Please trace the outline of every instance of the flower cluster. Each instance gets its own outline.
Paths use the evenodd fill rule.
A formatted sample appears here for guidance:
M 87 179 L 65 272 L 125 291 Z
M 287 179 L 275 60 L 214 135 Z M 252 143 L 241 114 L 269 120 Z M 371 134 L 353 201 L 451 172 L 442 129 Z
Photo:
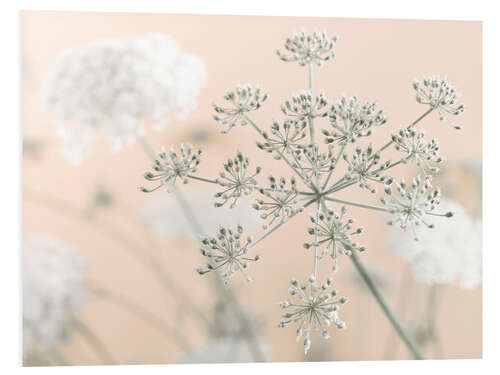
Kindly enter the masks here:
M 67 338 L 70 332 L 74 315 L 84 307 L 86 300 L 84 273 L 86 268 L 86 263 L 81 257 L 76 255 L 72 248 L 58 240 L 50 237 L 32 235 L 23 239 L 23 342 L 25 354 L 29 354 L 32 347 L 39 347 L 45 350 L 55 348 Z
M 327 291 L 332 282 L 330 278 L 321 288 L 316 286 L 319 269 L 318 262 L 328 255 L 334 260 L 333 271 L 337 271 L 338 253 L 348 255 L 365 281 L 370 278 L 357 256 L 366 248 L 353 241 L 353 237 L 363 232 L 363 228 L 353 228 L 354 218 L 345 219 L 347 205 L 386 213 L 393 217 L 390 223 L 399 225 L 403 229 L 410 227 L 413 237 L 417 237 L 416 228 L 422 224 L 430 228 L 435 226 L 428 221 L 428 216 L 452 217 L 451 212 L 440 214 L 435 212 L 440 200 L 439 189 L 432 189 L 431 177 L 427 175 L 441 160 L 437 141 L 425 142 L 423 135 L 415 130 L 416 124 L 429 114 L 429 110 L 412 123 L 409 127 L 392 136 L 385 145 L 375 151 L 371 144 L 365 148 L 359 145 L 351 151 L 351 144 L 371 135 L 374 128 L 386 124 L 386 115 L 374 102 L 360 103 L 356 96 L 349 98 L 342 96 L 338 102 L 330 106 L 325 94 L 312 92 L 313 63 L 321 63 L 333 57 L 333 44 L 324 34 L 314 33 L 310 35 L 301 32 L 285 42 L 285 47 L 293 56 L 278 55 L 285 61 L 298 61 L 300 65 L 309 65 L 309 91 L 301 91 L 280 107 L 286 117 L 283 123 L 272 122 L 269 130 L 262 129 L 252 118 L 249 112 L 257 110 L 267 97 L 260 89 L 254 90 L 249 86 L 238 86 L 235 91 L 229 91 L 224 98 L 232 104 L 231 108 L 215 107 L 217 121 L 228 126 L 227 131 L 239 124 L 248 124 L 263 138 L 257 143 L 257 147 L 271 154 L 287 168 L 293 177 L 270 177 L 268 188 L 258 183 L 255 177 L 262 171 L 259 166 L 253 174 L 249 170 L 249 160 L 240 153 L 224 165 L 224 170 L 216 180 L 195 176 L 187 177 L 222 186 L 223 190 L 215 194 L 215 207 L 223 207 L 228 201 L 231 208 L 236 206 L 242 196 L 256 192 L 260 194 L 253 205 L 264 221 L 264 233 L 253 242 L 240 243 L 241 227 L 234 232 L 221 228 L 214 237 L 205 237 L 202 241 L 202 253 L 211 260 L 206 268 L 199 269 L 200 275 L 223 267 L 223 278 L 227 281 L 237 270 L 244 271 L 249 262 L 258 259 L 245 257 L 248 251 L 313 205 L 312 225 L 307 232 L 315 238 L 303 245 L 307 249 L 313 249 L 313 269 L 308 288 L 293 279 L 291 293 L 299 302 L 285 301 L 282 306 L 294 310 L 285 314 L 280 326 L 284 327 L 293 322 L 299 324 L 298 338 L 305 332 L 304 344 L 306 353 L 311 344 L 311 332 L 319 328 L 327 338 L 326 326 L 332 321 L 339 327 L 345 326 L 337 317 L 337 308 L 346 299 L 332 300 L 336 294 Z M 343 190 L 355 185 L 375 193 L 375 184 L 381 184 L 387 196 L 381 199 L 383 206 L 376 206 L 340 199 L 339 195 Z M 415 178 L 409 187 L 403 182 L 395 184 L 397 192 L 393 192 L 394 178 L 388 173 L 391 168 L 404 165 L 413 159 L 424 173 L 424 177 Z M 438 111 L 449 110 L 454 103 L 449 85 L 442 87 L 443 93 L 437 107 Z M 404 155 L 398 162 L 384 161 L 382 153 L 393 145 Z M 329 121 L 330 128 L 323 131 L 325 145 L 321 145 L 314 136 L 319 121 Z M 342 208 L 336 209 L 336 204 L 342 204 Z
M 396 217 L 388 223 L 392 225 L 396 224 L 405 230 L 409 225 L 415 240 L 418 240 L 417 227 L 422 224 L 430 228 L 434 228 L 434 224 L 427 222 L 427 215 L 452 217 L 453 213 L 449 212 L 442 214 L 438 214 L 433 212 L 440 202 L 441 193 L 439 189 L 432 190 L 431 179 L 429 175 L 423 179 L 419 176 L 412 180 L 411 186 L 407 186 L 404 180 L 396 184 L 397 195 L 396 195 L 388 185 L 385 190 L 389 197 L 387 200 L 384 196 L 381 201 L 387 208 L 388 212 Z
M 360 234 L 364 228 L 358 228 L 353 230 L 354 219 L 351 218 L 343 222 L 344 217 L 347 211 L 346 207 L 342 207 L 340 215 L 329 209 L 326 213 L 321 213 L 317 216 L 309 216 L 313 226 L 308 229 L 308 234 L 316 236 L 313 242 L 304 244 L 304 248 L 309 249 L 312 247 L 324 246 L 324 250 L 317 257 L 321 259 L 325 255 L 329 253 L 334 262 L 333 270 L 336 271 L 338 267 L 337 260 L 338 253 L 344 254 L 350 256 L 354 250 L 360 251 L 364 251 L 365 247 L 359 245 L 351 240 L 352 235 Z
M 72 162 L 79 163 L 89 151 L 92 140 L 100 130 L 109 138 L 112 150 L 118 150 L 125 144 L 130 143 L 143 133 L 143 122 L 152 122 L 155 129 L 162 130 L 172 115 L 176 114 L 182 118 L 189 114 L 196 105 L 196 98 L 206 79 L 205 65 L 199 57 L 181 51 L 176 40 L 169 35 L 159 34 L 150 34 L 134 38 L 122 40 L 102 40 L 94 42 L 81 49 L 71 50 L 63 54 L 52 69 L 45 86 L 45 107 L 58 127 L 59 135 L 64 142 L 63 153 Z
M 221 132 L 224 134 L 228 132 L 239 123 L 243 126 L 247 124 L 246 114 L 252 111 L 259 109 L 264 101 L 268 98 L 268 95 L 261 90 L 260 86 L 254 89 L 249 85 L 238 85 L 234 91 L 228 91 L 224 97 L 225 100 L 231 104 L 231 107 L 225 108 L 215 104 L 213 105 L 217 115 L 214 116 L 214 120 L 229 127 Z
M 309 36 L 303 29 L 302 31 L 294 33 L 292 37 L 286 39 L 284 47 L 291 55 L 282 54 L 278 49 L 277 53 L 281 60 L 288 62 L 298 62 L 300 66 L 305 66 L 314 63 L 320 67 L 327 61 L 332 60 L 335 56 L 334 48 L 338 38 L 338 37 L 329 38 L 326 32 L 321 32 L 316 30 Z
M 442 209 L 453 212 L 453 220 L 446 220 L 440 217 L 435 218 L 436 229 L 421 234 L 418 242 L 414 241 L 405 233 L 390 233 L 389 247 L 394 253 L 403 257 L 409 262 L 415 280 L 419 282 L 432 285 L 437 284 L 453 284 L 458 282 L 461 287 L 469 289 L 478 286 L 481 282 L 482 252 L 482 236 L 481 223 L 469 217 L 461 205 L 449 199 L 443 199 L 440 205 Z
M 390 184 L 392 183 L 392 179 L 385 176 L 381 176 L 381 172 L 389 168 L 390 162 L 388 161 L 384 162 L 379 168 L 373 169 L 380 161 L 380 153 L 373 153 L 373 149 L 371 145 L 364 151 L 358 146 L 350 160 L 346 153 L 343 154 L 343 158 L 347 164 L 348 168 L 348 172 L 344 176 L 347 181 L 354 181 L 358 184 L 360 188 L 368 189 L 371 193 L 376 193 L 378 190 L 369 183 L 372 182 Z
M 321 91 L 315 98 L 310 91 L 304 91 L 293 95 L 291 101 L 286 101 L 281 107 L 282 112 L 286 115 L 300 122 L 303 121 L 308 121 L 317 117 L 325 117 L 328 113 L 326 107 L 328 103 L 323 93 Z
M 392 134 L 392 139 L 395 144 L 395 149 L 406 153 L 405 162 L 414 160 L 421 170 L 423 174 L 434 173 L 440 172 L 438 166 L 443 160 L 439 153 L 439 145 L 437 139 L 432 139 L 428 144 L 425 139 L 425 130 L 418 132 L 414 127 L 402 129 L 396 134 Z
M 221 227 L 215 237 L 207 236 L 202 238 L 201 242 L 202 246 L 201 250 L 201 254 L 209 259 L 206 268 L 197 268 L 198 274 L 203 274 L 220 269 L 223 269 L 222 275 L 225 285 L 229 286 L 231 277 L 239 270 L 249 282 L 253 280 L 246 272 L 249 262 L 260 260 L 258 255 L 252 258 L 246 257 L 252 238 L 247 236 L 246 243 L 242 243 L 241 238 L 243 231 L 243 227 L 238 225 L 236 231 Z
M 220 199 L 214 206 L 219 207 L 225 205 L 228 201 L 232 200 L 231 207 L 235 206 L 239 198 L 245 195 L 249 195 L 255 187 L 256 183 L 255 176 L 259 174 L 262 168 L 257 167 L 254 174 L 249 173 L 249 159 L 243 156 L 239 151 L 234 159 L 229 159 L 224 165 L 224 172 L 219 173 L 219 178 L 215 181 L 224 188 L 224 190 L 215 194 L 215 198 Z
M 456 102 L 460 95 L 453 86 L 448 82 L 446 78 L 442 78 L 437 76 L 432 77 L 424 77 L 422 81 L 415 80 L 412 87 L 415 89 L 417 102 L 422 104 L 429 105 L 431 109 L 437 109 L 441 120 L 446 120 L 450 122 L 448 116 L 451 115 L 456 116 L 464 112 L 465 108 L 464 104 L 457 105 Z M 461 129 L 461 126 L 451 124 L 456 129 Z
M 273 122 L 270 128 L 271 136 L 267 132 L 263 132 L 263 136 L 266 142 L 257 142 L 257 147 L 267 152 L 272 153 L 277 151 L 283 153 L 290 153 L 296 151 L 301 144 L 300 142 L 306 137 L 305 129 L 308 124 L 304 121 L 299 121 L 288 119 L 286 119 L 281 127 L 278 122 Z M 276 159 L 280 159 L 280 154 L 276 155 Z
M 297 207 L 298 199 L 298 193 L 296 185 L 296 181 L 294 177 L 291 178 L 290 183 L 290 188 L 287 188 L 285 178 L 281 177 L 278 183 L 273 176 L 269 177 L 269 189 L 261 188 L 258 190 L 268 200 L 258 199 L 252 208 L 262 212 L 260 217 L 265 220 L 270 218 L 269 222 L 262 227 L 266 229 L 273 224 L 277 219 L 282 221 L 294 216 L 304 209 Z
M 383 111 L 376 109 L 375 103 L 368 103 L 361 105 L 356 96 L 347 98 L 343 95 L 337 104 L 333 104 L 328 114 L 329 120 L 333 130 L 329 131 L 325 129 L 322 131 L 325 136 L 325 143 L 341 143 L 339 144 L 354 143 L 360 137 L 366 137 L 372 135 L 372 126 L 380 126 L 386 123 L 387 119 Z
M 178 154 L 172 145 L 168 153 L 163 147 L 153 165 L 153 169 L 155 173 L 151 172 L 147 172 L 144 174 L 144 178 L 149 181 L 159 181 L 159 185 L 158 185 L 152 189 L 140 188 L 144 192 L 152 192 L 164 186 L 169 190 L 174 186 L 177 179 L 180 179 L 184 184 L 188 182 L 188 177 L 191 173 L 195 173 L 200 162 L 201 148 L 194 152 L 190 143 L 186 146 L 182 145 Z
M 306 355 L 311 346 L 311 334 L 313 330 L 321 331 L 323 337 L 327 340 L 330 336 L 328 329 L 332 323 L 339 329 L 344 329 L 346 326 L 345 322 L 341 321 L 338 316 L 339 307 L 347 302 L 347 298 L 343 297 L 338 297 L 336 289 L 330 290 L 332 283 L 332 279 L 328 278 L 324 284 L 319 288 L 313 275 L 308 279 L 309 289 L 307 284 L 300 284 L 295 278 L 291 280 L 291 287 L 289 290 L 292 299 L 284 301 L 280 304 L 283 309 L 291 309 L 283 315 L 283 319 L 279 324 L 280 329 L 286 327 L 292 323 L 298 324 L 297 333 L 297 340 L 299 340 L 304 333 L 305 338 L 303 342 L 304 346 L 304 350 Z

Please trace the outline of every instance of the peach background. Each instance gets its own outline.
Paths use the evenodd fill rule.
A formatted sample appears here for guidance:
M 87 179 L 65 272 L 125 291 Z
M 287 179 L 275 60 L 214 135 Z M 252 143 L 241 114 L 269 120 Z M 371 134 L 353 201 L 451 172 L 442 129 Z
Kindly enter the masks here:
M 280 165 L 254 147 L 256 136 L 249 127 L 233 129 L 229 135 L 219 135 L 219 127 L 212 119 L 211 102 L 221 102 L 224 91 L 239 82 L 261 84 L 270 95 L 267 104 L 252 117 L 264 127 L 273 119 L 283 119 L 278 106 L 293 93 L 307 85 L 307 71 L 295 64 L 280 62 L 275 53 L 288 35 L 301 27 L 326 29 L 330 35 L 338 32 L 337 58 L 320 70 L 314 70 L 314 88 L 323 88 L 328 98 L 336 101 L 340 94 L 356 95 L 362 100 L 375 100 L 388 114 L 389 124 L 376 130 L 370 141 L 381 146 L 388 138 L 389 133 L 417 118 L 426 109 L 416 103 L 411 84 L 412 80 L 425 74 L 444 74 L 462 93 L 468 111 L 455 121 L 464 126 L 464 131 L 457 132 L 433 115 L 423 122 L 428 134 L 439 138 L 444 158 L 453 166 L 463 159 L 482 160 L 482 69 L 481 22 L 226 16 L 50 12 L 22 12 L 23 91 L 22 98 L 23 134 L 39 138 L 43 142 L 40 160 L 25 157 L 23 164 L 24 201 L 23 205 L 24 233 L 42 233 L 56 236 L 75 246 L 90 259 L 89 278 L 110 289 L 119 291 L 174 324 L 180 313 L 147 269 L 125 253 L 119 244 L 101 235 L 84 219 L 67 217 L 33 198 L 33 190 L 61 199 L 81 209 L 86 209 L 96 183 L 104 183 L 115 196 L 116 205 L 99 213 L 98 219 L 111 223 L 162 258 L 163 264 L 180 285 L 191 285 L 190 293 L 208 312 L 212 298 L 207 283 L 192 271 L 200 262 L 195 246 L 181 241 L 156 241 L 148 230 L 137 225 L 137 216 L 148 197 L 136 190 L 150 163 L 138 145 L 112 154 L 103 139 L 94 144 L 94 153 L 76 168 L 61 158 L 55 127 L 46 120 L 41 103 L 40 90 L 46 76 L 59 55 L 68 48 L 84 46 L 95 39 L 113 37 L 124 38 L 151 32 L 167 32 L 179 41 L 183 50 L 200 55 L 207 64 L 208 82 L 201 92 L 197 107 L 185 121 L 173 120 L 162 134 L 146 131 L 154 147 L 192 141 L 194 131 L 208 132 L 199 175 L 214 176 L 224 160 L 238 149 L 251 156 L 252 163 L 264 165 L 266 173 L 280 173 Z M 309 275 L 312 261 L 301 245 L 307 238 L 304 219 L 297 218 L 258 247 L 264 258 L 250 269 L 256 281 L 248 286 L 238 278 L 233 286 L 246 306 L 265 320 L 262 334 L 271 347 L 271 359 L 275 361 L 304 360 L 302 345 L 295 342 L 294 328 L 279 330 L 275 327 L 281 312 L 277 302 L 285 298 L 290 276 L 304 278 Z M 342 310 L 341 315 L 348 324 L 348 330 L 333 332 L 327 347 L 318 336 L 312 347 L 327 348 L 324 358 L 331 360 L 381 360 L 391 327 L 372 298 L 353 285 L 348 275 L 352 266 L 347 258 L 340 258 L 341 270 L 336 278 L 337 288 L 351 300 Z M 97 333 L 120 363 L 165 363 L 175 361 L 181 353 L 175 345 L 131 315 L 102 300 L 92 300 L 81 316 Z M 427 351 L 427 356 L 443 358 L 480 358 L 482 353 L 481 288 L 469 291 L 447 286 L 437 317 L 443 344 L 442 354 Z M 369 248 L 362 259 L 385 266 L 394 279 L 395 287 L 385 293 L 393 306 L 398 305 L 398 284 L 404 279 L 405 263 L 385 250 L 385 223 L 378 214 L 352 208 L 350 212 L 366 230 L 359 240 Z M 456 172 L 449 177 L 457 184 L 457 199 L 472 211 L 479 196 L 471 177 Z M 62 350 L 75 365 L 100 363 L 80 337 L 76 336 Z M 406 293 L 413 316 L 424 310 L 426 287 L 416 286 Z M 377 200 L 368 193 L 353 189 L 342 193 L 342 198 L 373 203 Z M 203 334 L 193 322 L 182 325 L 193 342 L 203 342 Z M 397 338 L 391 359 L 409 358 L 405 348 Z M 402 168 L 397 176 L 412 175 L 413 169 Z

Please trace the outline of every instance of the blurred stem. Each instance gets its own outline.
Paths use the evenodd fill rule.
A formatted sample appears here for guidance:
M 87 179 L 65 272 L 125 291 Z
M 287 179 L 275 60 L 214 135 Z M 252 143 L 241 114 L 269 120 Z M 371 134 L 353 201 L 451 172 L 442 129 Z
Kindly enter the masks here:
M 256 361 L 266 361 L 266 358 L 260 345 L 251 321 L 241 306 L 236 296 L 232 290 L 225 287 L 220 278 L 216 277 L 212 277 L 214 284 L 220 295 L 226 298 L 236 317 L 239 321 L 244 331 L 247 335 L 247 341 L 253 356 Z M 174 186 L 172 190 L 185 216 L 188 221 L 195 236 L 203 235 L 203 229 L 201 224 L 198 220 L 193 210 L 181 191 Z M 156 158 L 156 154 L 150 144 L 145 137 L 140 137 L 139 141 L 144 150 L 153 162 Z
M 72 323 L 93 350 L 102 363 L 109 365 L 116 364 L 116 362 L 108 351 L 106 347 L 102 342 L 85 323 L 81 320 L 74 318 Z
M 438 357 L 442 357 L 442 350 L 439 332 L 437 328 L 436 322 L 439 300 L 442 293 L 442 289 L 438 284 L 433 284 L 429 289 L 428 299 L 427 318 L 427 329 L 428 335 L 432 343 Z
M 122 308 L 123 308 L 138 318 L 151 327 L 156 329 L 169 339 L 174 338 L 173 342 L 181 347 L 180 348 L 187 351 L 187 350 L 191 349 L 191 345 L 181 332 L 175 327 L 170 327 L 154 314 L 144 308 L 138 304 L 124 296 L 117 293 L 107 290 L 100 286 L 91 285 L 90 288 L 96 296 L 106 298 L 104 299 Z
M 398 334 L 410 351 L 415 359 L 419 360 L 424 359 L 417 345 L 413 339 L 402 325 L 398 318 L 390 307 L 369 276 L 366 270 L 362 264 L 355 250 L 350 257 L 355 267 L 358 271 L 377 302 L 392 325 Z
M 408 302 L 412 299 L 409 296 L 410 292 L 408 291 L 409 287 L 413 285 L 411 272 L 408 266 L 406 266 L 399 291 L 398 304 L 397 310 L 403 320 L 408 306 Z M 395 345 L 395 338 L 394 331 L 391 330 L 388 336 L 386 345 L 382 359 L 391 360 L 394 353 Z
M 49 207 L 71 216 L 78 220 L 83 220 L 91 226 L 99 233 L 114 242 L 120 245 L 120 249 L 126 250 L 130 255 L 139 261 L 152 271 L 160 283 L 170 295 L 180 303 L 183 303 L 189 306 L 188 311 L 192 311 L 205 325 L 209 331 L 213 331 L 213 324 L 208 320 L 200 309 L 193 303 L 189 297 L 171 278 L 156 257 L 143 251 L 140 246 L 136 244 L 134 240 L 123 232 L 115 228 L 109 223 L 95 217 L 91 221 L 85 214 L 85 212 L 58 198 L 48 196 L 43 193 L 37 192 L 28 188 L 24 187 L 24 194 L 25 196 Z

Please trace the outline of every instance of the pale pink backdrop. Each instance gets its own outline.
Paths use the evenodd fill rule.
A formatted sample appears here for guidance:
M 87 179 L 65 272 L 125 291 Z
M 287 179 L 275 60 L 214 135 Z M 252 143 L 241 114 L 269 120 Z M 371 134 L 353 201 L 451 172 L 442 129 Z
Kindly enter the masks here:
M 456 131 L 433 115 L 422 122 L 429 134 L 439 138 L 444 158 L 453 166 L 466 159 L 482 160 L 482 69 L 481 22 L 226 16 L 47 12 L 22 12 L 23 93 L 22 100 L 23 134 L 42 140 L 40 160 L 25 157 L 23 165 L 23 223 L 24 233 L 44 233 L 56 236 L 74 245 L 91 260 L 89 278 L 111 289 L 118 290 L 174 324 L 179 315 L 148 270 L 125 253 L 118 244 L 101 235 L 85 220 L 67 217 L 33 197 L 32 190 L 62 199 L 81 209 L 87 206 L 96 183 L 104 183 L 115 196 L 117 204 L 99 215 L 142 243 L 148 251 L 161 253 L 165 265 L 179 283 L 191 285 L 192 297 L 208 307 L 212 300 L 208 283 L 193 271 L 201 262 L 195 246 L 182 241 L 157 241 L 146 228 L 137 225 L 137 216 L 148 197 L 137 189 L 151 163 L 137 144 L 118 153 L 110 153 L 104 139 L 95 144 L 95 152 L 78 167 L 71 166 L 60 156 L 60 143 L 53 125 L 46 120 L 41 101 L 41 87 L 57 57 L 66 49 L 81 47 L 100 38 L 126 38 L 150 32 L 168 33 L 179 41 L 183 50 L 198 54 L 207 64 L 208 80 L 199 97 L 198 106 L 185 121 L 173 119 L 162 134 L 146 131 L 154 147 L 192 141 L 192 132 L 200 130 L 208 132 L 199 175 L 214 176 L 224 160 L 238 149 L 248 154 L 254 164 L 264 165 L 266 172 L 281 173 L 280 165 L 255 148 L 256 136 L 249 127 L 233 129 L 229 135 L 219 134 L 220 126 L 211 119 L 213 102 L 221 102 L 225 90 L 241 83 L 261 84 L 271 96 L 261 110 L 252 117 L 263 127 L 273 119 L 282 119 L 279 105 L 293 93 L 307 85 L 307 72 L 296 64 L 281 62 L 275 53 L 288 35 L 302 27 L 311 30 L 315 27 L 339 34 L 336 59 L 314 74 L 314 87 L 324 89 L 327 97 L 336 101 L 341 94 L 356 95 L 362 100 L 375 100 L 388 114 L 388 125 L 377 130 L 371 140 L 376 145 L 382 145 L 393 131 L 417 118 L 426 108 L 416 103 L 411 81 L 426 74 L 445 75 L 463 94 L 461 101 L 467 105 L 467 111 L 456 120 L 465 130 Z M 245 305 L 266 319 L 262 334 L 271 349 L 270 358 L 275 361 L 304 360 L 301 343 L 295 343 L 295 330 L 275 328 L 281 312 L 278 303 L 285 297 L 291 276 L 303 278 L 309 275 L 312 261 L 301 245 L 307 240 L 304 220 L 298 219 L 263 243 L 257 251 L 264 257 L 250 269 L 255 280 L 251 285 L 236 279 L 233 286 Z M 341 271 L 336 278 L 337 288 L 351 300 L 340 312 L 349 329 L 333 332 L 324 358 L 331 360 L 382 360 L 391 327 L 370 296 L 354 286 L 348 275 L 352 267 L 348 259 L 341 259 Z M 175 361 L 181 353 L 177 347 L 131 315 L 102 300 L 92 300 L 82 315 L 121 363 L 166 363 Z M 480 358 L 482 353 L 481 288 L 468 291 L 455 287 L 446 287 L 438 318 L 442 342 L 442 354 L 429 350 L 426 356 L 444 358 Z M 353 209 L 351 213 L 366 230 L 359 240 L 369 248 L 362 256 L 365 261 L 382 265 L 393 276 L 394 288 L 385 292 L 393 307 L 399 304 L 399 287 L 406 269 L 403 261 L 385 249 L 385 220 L 376 213 Z M 95 364 L 100 362 L 77 334 L 62 350 L 75 364 Z M 479 196 L 471 177 L 456 172 L 452 177 L 457 184 L 457 197 L 472 213 Z M 424 311 L 426 289 L 419 286 L 408 291 L 405 297 L 411 299 L 404 317 Z M 376 198 L 354 189 L 343 193 L 342 198 L 376 202 Z M 389 359 L 407 359 L 409 355 L 399 339 L 394 339 L 396 347 Z M 193 325 L 186 333 L 194 342 L 203 342 L 201 331 Z M 400 176 L 414 173 L 410 168 L 402 168 Z M 319 349 L 324 343 L 318 336 L 313 345 Z

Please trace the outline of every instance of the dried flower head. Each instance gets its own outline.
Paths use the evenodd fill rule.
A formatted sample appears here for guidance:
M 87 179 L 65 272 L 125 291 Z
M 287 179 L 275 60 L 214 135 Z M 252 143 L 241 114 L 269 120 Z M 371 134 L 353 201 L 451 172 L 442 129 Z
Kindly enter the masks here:
M 260 217 L 265 220 L 269 219 L 268 223 L 263 226 L 263 229 L 266 229 L 273 224 L 276 220 L 283 221 L 295 215 L 303 210 L 301 207 L 297 207 L 298 201 L 298 193 L 296 185 L 296 181 L 293 176 L 290 180 L 290 187 L 287 187 L 285 178 L 281 177 L 278 182 L 273 176 L 269 176 L 269 189 L 261 188 L 258 190 L 268 200 L 261 199 L 257 199 L 256 203 L 252 207 L 261 212 Z
M 174 113 L 183 119 L 195 108 L 197 95 L 207 79 L 203 61 L 197 56 L 182 52 L 176 40 L 166 34 L 149 34 L 129 39 L 117 40 L 98 40 L 81 49 L 69 50 L 62 55 L 52 69 L 44 88 L 45 107 L 58 128 L 58 134 L 63 142 L 63 153 L 72 163 L 79 163 L 90 150 L 90 143 L 100 133 L 109 138 L 111 150 L 119 150 L 122 146 L 132 142 L 143 133 L 143 124 L 151 122 L 154 129 L 162 130 Z
M 263 136 L 266 142 L 257 142 L 258 149 L 259 148 L 270 153 L 276 152 L 275 158 L 279 160 L 281 158 L 276 151 L 288 154 L 297 150 L 297 148 L 302 144 L 300 143 L 306 136 L 305 128 L 308 124 L 304 121 L 299 121 L 288 119 L 286 119 L 281 127 L 278 122 L 273 122 L 270 128 L 271 135 L 263 131 Z
M 344 217 L 347 211 L 346 207 L 342 207 L 340 215 L 329 209 L 326 213 L 319 213 L 318 217 L 310 215 L 310 219 L 313 225 L 312 227 L 308 228 L 308 233 L 315 236 L 314 242 L 305 243 L 304 248 L 309 249 L 315 246 L 324 246 L 324 250 L 317 256 L 321 259 L 325 255 L 329 253 L 334 262 L 333 270 L 336 271 L 338 267 L 337 260 L 337 253 L 348 255 L 352 255 L 352 251 L 364 251 L 366 247 L 360 246 L 356 243 L 351 241 L 351 236 L 362 233 L 363 228 L 353 229 L 354 219 L 350 218 L 343 222 Z
M 229 286 L 231 277 L 238 271 L 241 271 L 249 283 L 252 279 L 246 272 L 249 262 L 258 261 L 260 257 L 257 255 L 252 258 L 247 258 L 246 255 L 249 249 L 249 246 L 252 241 L 252 237 L 247 237 L 246 242 L 243 244 L 241 237 L 243 233 L 243 227 L 238 225 L 236 231 L 226 228 L 221 227 L 215 237 L 207 236 L 202 238 L 201 242 L 202 246 L 201 250 L 201 254 L 209 259 L 206 268 L 197 268 L 198 274 L 203 274 L 220 269 L 222 269 L 222 275 L 225 285 Z
M 305 338 L 303 342 L 304 346 L 304 350 L 306 355 L 311 346 L 311 334 L 313 330 L 321 331 L 323 338 L 328 339 L 330 336 L 328 329 L 332 323 L 339 329 L 344 329 L 346 326 L 345 322 L 341 321 L 338 316 L 338 311 L 341 305 L 347 303 L 347 298 L 343 297 L 338 297 L 336 289 L 330 290 L 333 281 L 329 277 L 321 287 L 317 287 L 315 277 L 311 276 L 308 281 L 309 287 L 309 291 L 306 284 L 299 284 L 295 278 L 291 280 L 291 288 L 288 290 L 292 298 L 289 300 L 281 302 L 280 306 L 284 309 L 291 309 L 283 315 L 283 319 L 279 324 L 280 329 L 286 327 L 292 323 L 297 323 L 297 340 L 299 340 L 304 333 Z
M 428 144 L 425 139 L 425 130 L 419 132 L 413 127 L 401 129 L 397 134 L 392 134 L 392 139 L 395 144 L 395 149 L 406 153 L 407 155 L 403 162 L 414 161 L 421 170 L 424 175 L 431 173 L 436 173 L 440 171 L 438 166 L 443 160 L 441 156 L 439 156 L 439 145 L 437 139 L 432 139 Z
M 179 153 L 176 152 L 173 145 L 168 152 L 163 147 L 153 165 L 153 169 L 155 173 L 151 172 L 146 172 L 143 177 L 149 181 L 159 181 L 159 185 L 158 185 L 152 189 L 140 188 L 144 192 L 152 192 L 166 185 L 169 192 L 179 178 L 185 185 L 187 183 L 189 174 L 195 173 L 200 162 L 201 149 L 193 151 L 192 145 L 188 144 L 185 146 L 181 144 Z
M 215 194 L 215 197 L 221 200 L 215 203 L 216 208 L 225 205 L 228 201 L 232 200 L 230 207 L 234 207 L 241 196 L 248 195 L 253 191 L 257 182 L 254 177 L 260 173 L 261 168 L 257 167 L 254 174 L 248 173 L 249 163 L 248 158 L 243 156 L 244 155 L 239 151 L 234 159 L 229 159 L 224 165 L 224 172 L 220 173 L 216 181 L 220 186 L 224 187 L 224 190 Z
M 350 160 L 346 153 L 344 153 L 343 158 L 347 164 L 348 170 L 344 177 L 348 181 L 355 181 L 360 187 L 368 190 L 372 193 L 376 193 L 377 189 L 371 185 L 371 182 L 388 184 L 392 183 L 392 178 L 385 176 L 381 176 L 381 172 L 389 168 L 390 162 L 388 161 L 384 162 L 380 167 L 373 169 L 379 164 L 380 158 L 380 153 L 374 153 L 371 145 L 364 151 L 358 146 Z
M 321 91 L 315 98 L 310 91 L 302 91 L 293 95 L 291 101 L 286 101 L 281 107 L 282 112 L 286 115 L 299 122 L 312 120 L 317 117 L 325 117 L 328 113 L 326 107 L 328 103 L 323 93 Z
M 413 87 L 416 92 L 416 99 L 418 103 L 429 105 L 431 109 L 437 109 L 441 120 L 446 120 L 456 129 L 461 129 L 461 126 L 452 124 L 448 116 L 450 115 L 454 116 L 459 115 L 465 111 L 465 107 L 463 104 L 457 105 L 456 102 L 460 95 L 453 86 L 448 82 L 446 78 L 442 78 L 438 76 L 433 76 L 429 77 L 424 77 L 422 81 L 414 80 Z
M 321 130 L 325 136 L 325 142 L 330 143 L 337 142 L 341 144 L 352 143 L 356 141 L 359 137 L 366 137 L 372 135 L 372 126 L 380 126 L 386 123 L 386 117 L 383 111 L 376 109 L 376 104 L 369 102 L 363 105 L 359 103 L 357 97 L 353 97 L 347 98 L 343 95 L 337 104 L 333 104 L 329 112 L 330 125 L 335 129 L 331 131 Z
M 223 125 L 227 125 L 227 128 L 221 132 L 225 134 L 230 131 L 232 127 L 234 127 L 239 124 L 243 126 L 247 124 L 246 114 L 252 111 L 258 110 L 268 97 L 268 96 L 260 87 L 254 88 L 247 84 L 248 85 L 238 85 L 234 91 L 228 91 L 224 97 L 224 99 L 232 106 L 227 108 L 214 104 L 213 106 L 217 115 L 213 116 L 215 120 Z
M 389 197 L 387 200 L 384 196 L 381 201 L 387 208 L 388 212 L 394 216 L 394 219 L 388 222 L 389 225 L 397 224 L 403 229 L 410 227 L 414 239 L 418 240 L 417 228 L 421 223 L 430 228 L 434 228 L 434 224 L 427 222 L 427 215 L 452 217 L 454 215 L 450 212 L 439 214 L 433 212 L 440 202 L 440 190 L 436 189 L 432 190 L 431 179 L 429 175 L 423 179 L 419 176 L 413 179 L 411 186 L 407 186 L 404 180 L 396 184 L 397 194 L 393 193 L 390 186 L 386 186 L 385 190 Z
M 297 161 L 294 165 L 300 169 L 309 179 L 313 177 L 318 177 L 322 174 L 331 171 L 335 163 L 335 157 L 333 153 L 333 146 L 328 147 L 327 152 L 321 152 L 317 144 L 299 145 L 296 155 Z
M 334 48 L 337 41 L 338 37 L 329 38 L 326 32 L 321 32 L 315 29 L 312 34 L 308 35 L 303 29 L 299 32 L 295 32 L 292 37 L 286 39 L 284 47 L 289 54 L 283 54 L 278 49 L 277 53 L 281 60 L 288 62 L 298 62 L 300 66 L 305 66 L 314 63 L 320 67 L 324 64 L 324 62 L 333 59 L 335 56 Z

